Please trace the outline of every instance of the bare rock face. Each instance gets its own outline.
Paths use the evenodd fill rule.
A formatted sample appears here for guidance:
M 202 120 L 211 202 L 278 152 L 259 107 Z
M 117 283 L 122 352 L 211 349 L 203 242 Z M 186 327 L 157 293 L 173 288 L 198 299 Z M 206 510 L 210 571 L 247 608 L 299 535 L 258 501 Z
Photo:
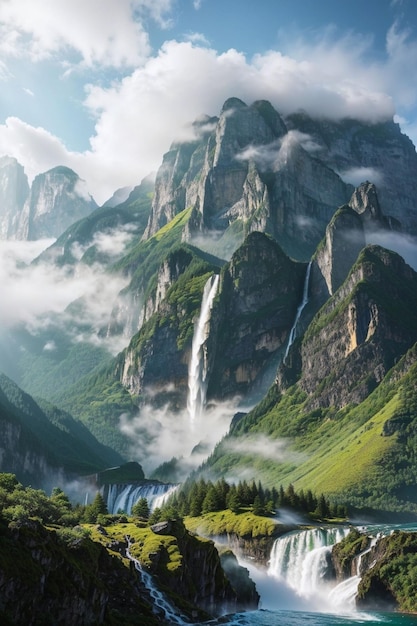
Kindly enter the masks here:
M 311 119 L 305 112 L 289 116 L 286 120 L 287 126 L 307 134 L 317 146 L 316 157 L 335 171 L 347 182 L 351 183 L 356 187 L 368 180 L 377 186 L 380 207 L 392 227 L 396 227 L 411 235 L 417 236 L 417 179 L 415 174 L 417 167 L 417 153 L 410 139 L 400 131 L 399 125 L 391 121 L 372 124 L 350 119 L 338 121 Z
M 242 245 L 236 252 L 222 274 L 218 305 L 213 311 L 212 331 L 208 346 L 208 352 L 215 352 L 209 389 L 216 396 L 223 396 L 245 393 L 259 382 L 266 367 L 276 355 L 284 351 L 298 305 L 301 301 L 306 268 L 305 264 L 291 261 L 271 238 L 263 234 L 255 232 L 250 234 Z
M 27 178 L 22 167 L 15 158 L 5 156 L 0 158 L 0 239 L 13 239 L 17 238 L 17 234 L 19 218 L 29 193 L 29 187 Z
M 360 251 L 366 245 L 361 217 L 346 205 L 337 211 L 326 229 L 325 238 L 315 254 L 313 268 L 313 277 L 312 284 L 325 282 L 327 292 L 324 299 L 334 294 L 346 278 Z
M 90 214 L 98 206 L 88 192 L 84 181 L 79 178 L 77 174 L 67 167 L 59 166 L 35 177 L 31 190 L 20 217 L 16 238 L 33 240 L 50 237 L 57 237 L 74 222 Z
M 286 253 L 304 260 L 309 258 L 323 235 L 326 226 L 337 207 L 347 202 L 354 187 L 342 181 L 338 174 L 307 151 L 299 134 L 287 131 L 285 123 L 269 102 L 259 101 L 249 106 L 235 97 L 226 101 L 218 118 L 210 118 L 209 123 L 201 124 L 199 138 L 194 142 L 174 146 L 166 155 L 157 177 L 153 208 L 144 237 L 148 238 L 182 209 L 191 208 L 191 214 L 184 236 L 188 241 L 201 234 L 212 233 L 219 237 L 230 231 L 240 234 L 240 243 L 247 232 L 262 231 L 273 235 Z
M 313 257 L 310 284 L 310 298 L 311 302 L 310 311 L 315 312 L 333 295 L 346 279 L 360 252 L 366 245 L 368 236 L 376 232 L 390 232 L 392 224 L 383 214 L 379 202 L 376 188 L 373 183 L 366 182 L 362 184 L 354 191 L 348 204 L 341 207 L 337 210 L 326 228 L 325 236 L 319 245 Z
M 333 406 L 342 407 L 349 403 L 359 403 L 376 387 L 398 358 L 412 346 L 417 338 L 417 274 L 397 254 L 376 246 L 368 246 L 362 252 L 344 283 L 313 319 L 306 333 L 301 346 L 301 373 L 300 384 L 310 397 L 310 403 L 313 408 Z

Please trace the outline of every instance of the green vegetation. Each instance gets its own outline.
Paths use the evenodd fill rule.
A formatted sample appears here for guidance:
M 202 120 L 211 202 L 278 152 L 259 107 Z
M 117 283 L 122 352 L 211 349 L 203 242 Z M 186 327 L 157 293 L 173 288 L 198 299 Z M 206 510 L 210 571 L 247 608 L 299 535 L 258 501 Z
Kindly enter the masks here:
M 95 439 L 85 425 L 75 419 L 71 415 L 44 401 L 37 402 L 5 376 L 0 373 L 0 421 L 6 423 L 14 423 L 20 426 L 19 444 L 23 454 L 29 450 L 48 461 L 52 465 L 56 467 L 63 467 L 69 472 L 75 472 L 81 474 L 89 474 L 122 460 L 114 451 L 106 448 Z M 23 467 L 20 479 L 30 483 L 35 483 L 41 479 L 33 474 L 26 475 Z
M 252 512 L 248 510 L 242 510 L 238 513 L 228 510 L 209 513 L 196 517 L 186 517 L 184 521 L 186 526 L 190 531 L 201 534 L 204 536 L 214 537 L 224 534 L 235 534 L 241 537 L 248 538 L 269 537 L 273 535 L 276 530 L 277 526 L 273 519 L 256 515 Z
M 415 591 L 417 578 L 417 538 L 415 533 L 397 531 L 392 534 L 379 540 L 378 545 L 378 551 L 381 556 L 374 567 L 365 572 L 358 586 L 358 595 L 360 606 L 366 606 L 366 602 L 372 603 L 374 597 L 367 598 L 367 594 L 373 589 L 379 589 L 382 601 L 392 598 L 397 604 L 397 610 L 415 612 L 417 608 L 417 600 Z M 375 600 L 378 602 L 379 596 Z
M 116 451 L 120 463 L 128 453 L 129 442 L 119 429 L 119 419 L 121 414 L 132 415 L 137 411 L 137 406 L 129 393 L 115 377 L 116 364 L 114 359 L 105 364 L 62 393 L 57 395 L 54 400 L 59 406 L 68 411 L 82 421 L 96 438 L 103 444 Z
M 237 484 L 229 484 L 223 478 L 215 483 L 201 479 L 196 481 L 189 479 L 167 501 L 160 510 L 154 510 L 153 519 L 179 518 L 188 517 L 187 526 L 194 529 L 198 528 L 198 523 L 202 523 L 202 527 L 210 530 L 209 535 L 229 532 L 226 528 L 234 528 L 234 532 L 243 536 L 270 535 L 276 524 L 271 516 L 283 507 L 299 512 L 311 520 L 320 520 L 346 517 L 346 507 L 340 505 L 332 506 L 322 493 L 318 498 L 310 490 L 297 492 L 291 484 L 285 490 L 282 486 L 278 488 L 264 489 L 261 483 L 241 481 Z M 197 518 L 200 522 L 193 522 L 190 518 Z
M 390 511 L 417 511 L 417 498 L 413 486 L 417 481 L 416 435 L 417 403 L 416 381 L 417 377 L 416 348 L 415 346 L 387 375 L 377 388 L 361 404 L 338 409 L 334 407 L 310 409 L 306 395 L 297 384 L 280 394 L 274 385 L 263 401 L 236 424 L 231 433 L 215 449 L 204 468 L 218 476 L 252 470 L 253 476 L 267 487 L 293 484 L 297 490 L 310 489 L 316 493 L 325 492 L 332 502 L 361 507 L 365 506 Z M 251 449 L 266 435 L 269 442 L 264 455 L 250 453 Z M 273 450 L 283 450 L 274 455 Z
M 130 252 L 113 266 L 113 271 L 118 272 L 122 272 L 131 276 L 131 280 L 127 290 L 129 291 L 143 293 L 147 296 L 155 289 L 157 272 L 161 264 L 168 254 L 178 243 L 181 239 L 181 233 L 189 218 L 190 209 L 186 209 L 175 216 L 173 220 L 160 229 L 156 234 L 146 241 L 141 241 L 132 248 Z

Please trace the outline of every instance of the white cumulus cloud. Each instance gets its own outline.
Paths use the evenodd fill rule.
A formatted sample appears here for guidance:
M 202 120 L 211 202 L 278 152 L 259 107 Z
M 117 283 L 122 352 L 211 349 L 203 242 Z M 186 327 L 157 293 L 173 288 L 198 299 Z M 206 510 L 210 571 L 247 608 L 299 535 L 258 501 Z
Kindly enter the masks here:
M 69 48 L 84 65 L 124 66 L 124 75 L 110 84 L 92 83 L 86 87 L 85 107 L 96 123 L 88 151 L 71 153 L 57 137 L 40 128 L 35 128 L 16 118 L 9 118 L 0 128 L 0 153 L 13 155 L 24 165 L 29 177 L 58 164 L 68 165 L 87 181 L 89 191 L 100 204 L 108 199 L 116 188 L 136 184 L 145 176 L 159 167 L 163 154 L 174 140 L 184 140 L 192 136 L 191 122 L 202 114 L 217 115 L 226 99 L 235 95 L 249 104 L 258 99 L 267 99 L 284 115 L 302 108 L 314 116 L 327 116 L 333 118 L 353 117 L 372 122 L 391 118 L 397 107 L 409 108 L 417 103 L 417 82 L 410 80 L 409 66 L 417 65 L 417 45 L 409 33 L 395 24 L 388 33 L 385 59 L 369 62 L 370 38 L 350 34 L 336 38 L 331 29 L 311 43 L 296 37 L 287 47 L 286 53 L 274 50 L 248 58 L 241 52 L 231 49 L 221 54 L 207 46 L 207 42 L 167 41 L 155 52 L 150 52 L 140 16 L 145 12 L 163 25 L 168 23 L 172 1 L 129 0 L 76 0 L 77 12 L 68 0 L 37 0 L 36 9 L 51 7 L 44 23 L 34 17 L 34 3 L 29 0 L 9 0 L 0 4 L 0 19 L 8 34 L 8 46 L 16 51 L 24 40 L 32 54 L 51 55 Z M 14 30 L 17 34 L 14 40 L 10 33 Z M 416 127 L 410 122 L 410 132 Z

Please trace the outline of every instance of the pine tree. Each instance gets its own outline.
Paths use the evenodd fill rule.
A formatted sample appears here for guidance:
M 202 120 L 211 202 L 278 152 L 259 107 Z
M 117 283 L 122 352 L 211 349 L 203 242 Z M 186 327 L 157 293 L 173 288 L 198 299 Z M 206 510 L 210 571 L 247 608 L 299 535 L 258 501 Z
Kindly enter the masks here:
M 258 495 L 256 495 L 254 500 L 253 507 L 253 513 L 256 515 L 263 515 L 264 513 L 264 511 L 260 496 Z
M 147 499 L 143 497 L 142 497 L 132 506 L 132 510 L 131 511 L 132 515 L 148 520 L 150 514 L 150 510 Z
M 235 485 L 232 485 L 227 496 L 226 503 L 227 508 L 229 508 L 232 512 L 237 513 L 239 512 L 241 505 L 241 503 Z

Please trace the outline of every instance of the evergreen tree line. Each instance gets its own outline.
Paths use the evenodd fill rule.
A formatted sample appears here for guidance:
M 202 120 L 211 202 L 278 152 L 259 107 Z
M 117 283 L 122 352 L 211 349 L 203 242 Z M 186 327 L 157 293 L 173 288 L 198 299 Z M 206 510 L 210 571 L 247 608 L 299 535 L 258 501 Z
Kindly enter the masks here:
M 0 473 L 0 517 L 7 522 L 24 522 L 30 518 L 34 518 L 45 524 L 55 524 L 68 527 L 72 527 L 80 523 L 96 523 L 101 521 L 108 512 L 106 503 L 101 493 L 97 493 L 91 504 L 83 505 L 79 504 L 73 505 L 63 490 L 56 486 L 52 491 L 51 496 L 47 496 L 43 490 L 23 486 L 13 473 Z
M 255 515 L 271 515 L 282 507 L 288 507 L 295 511 L 320 518 L 326 518 L 347 517 L 346 505 L 334 505 L 322 494 L 317 497 L 309 490 L 296 492 L 291 483 L 285 490 L 281 485 L 279 489 L 263 488 L 261 483 L 241 481 L 237 484 L 229 484 L 223 478 L 215 482 L 207 481 L 202 478 L 197 481 L 187 481 L 182 488 L 170 497 L 160 510 L 156 509 L 152 515 L 152 521 L 157 521 L 162 518 L 191 516 L 196 517 L 206 513 L 229 509 L 237 514 L 242 508 L 250 507 Z M 132 508 L 132 514 L 136 514 Z

